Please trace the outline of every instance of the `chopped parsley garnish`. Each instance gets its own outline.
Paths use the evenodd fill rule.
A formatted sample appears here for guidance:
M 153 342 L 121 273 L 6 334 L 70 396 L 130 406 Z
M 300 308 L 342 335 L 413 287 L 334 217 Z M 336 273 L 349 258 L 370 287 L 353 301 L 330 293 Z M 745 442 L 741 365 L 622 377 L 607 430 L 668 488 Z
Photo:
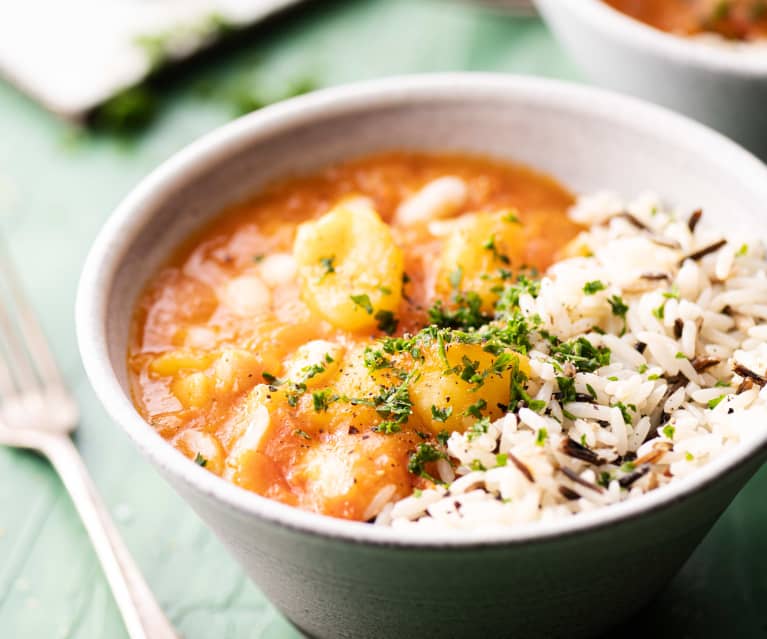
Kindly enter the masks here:
M 630 461 L 625 461 L 620 467 L 621 472 L 628 473 L 632 472 L 635 470 L 636 466 L 634 462 Z
M 595 347 L 584 337 L 582 336 L 569 341 L 552 345 L 551 354 L 554 359 L 561 363 L 570 363 L 574 365 L 579 372 L 593 372 L 599 368 L 610 364 L 611 351 L 605 346 Z
M 301 370 L 304 374 L 304 379 L 310 379 L 326 371 L 325 365 L 320 364 L 311 364 Z
M 478 328 L 494 319 L 489 315 L 485 315 L 482 311 L 482 300 L 476 292 L 469 292 L 465 294 L 459 294 L 455 296 L 455 308 L 448 309 L 441 300 L 437 300 L 428 311 L 429 323 L 440 328 L 465 329 Z
M 378 310 L 374 316 L 378 323 L 378 329 L 390 335 L 392 335 L 396 330 L 398 325 L 398 321 L 395 317 L 393 312 L 388 310 Z
M 607 489 L 612 479 L 611 473 L 605 471 L 600 472 L 597 480 L 597 484 Z
M 487 469 L 481 462 L 481 461 L 477 459 L 473 459 L 469 466 L 472 471 L 486 471 Z
M 262 254 L 252 255 L 252 261 L 255 263 L 259 263 L 264 260 L 265 256 Z
M 604 283 L 598 280 L 593 280 L 595 281 L 590 281 L 584 284 L 583 290 L 586 295 L 593 295 L 600 291 L 605 290 L 606 286 Z
M 278 378 L 270 373 L 263 371 L 262 374 L 263 379 L 269 384 L 274 384 L 278 382 Z
M 541 428 L 536 432 L 536 437 L 535 444 L 538 446 L 543 447 L 548 437 L 548 433 L 546 428 Z
M 691 452 L 687 451 L 685 454 L 685 459 L 688 461 L 692 461 L 695 459 L 693 454 Z
M 748 250 L 748 244 L 745 243 L 741 245 L 741 246 L 735 254 L 737 258 L 738 257 L 744 256 L 747 254 Z
M 673 440 L 675 433 L 675 427 L 671 424 L 667 424 L 667 425 L 663 427 L 662 431 L 663 435 L 667 437 L 668 439 Z
M 503 216 L 502 221 L 509 223 L 520 224 L 522 223 L 520 219 L 513 211 L 509 211 L 506 215 Z
M 198 466 L 204 467 L 207 465 L 208 461 L 207 459 L 198 452 L 197 452 L 195 456 L 194 461 Z
M 441 409 L 434 405 L 431 405 L 431 413 L 433 421 L 444 423 L 451 415 L 453 411 L 453 407 L 447 407 Z
M 373 428 L 374 431 L 389 434 L 399 432 L 402 424 L 406 422 L 412 411 L 412 403 L 409 396 L 408 386 L 417 378 L 417 373 L 411 373 L 404 377 L 401 385 L 390 387 L 383 387 L 379 396 L 375 398 L 374 403 L 376 410 L 385 420 Z
M 661 304 L 661 305 L 654 309 L 652 309 L 652 313 L 654 317 L 661 320 L 664 319 L 665 313 L 665 302 Z
M 715 383 L 715 387 L 730 387 L 731 383 L 727 381 L 723 380 L 719 380 Z
M 506 454 L 497 454 L 496 457 L 496 463 L 497 467 L 503 467 L 507 465 L 508 459 L 508 455 Z
M 450 433 L 446 430 L 442 429 L 437 435 L 436 438 L 439 443 L 444 446 L 446 446 L 450 436 Z
M 293 434 L 307 440 L 311 440 L 311 436 L 305 431 L 301 429 L 296 429 Z
M 680 297 L 678 287 L 674 283 L 671 290 L 666 292 L 663 292 L 662 295 L 665 299 L 679 299 Z
M 332 393 L 331 389 L 328 388 L 312 392 L 313 407 L 315 412 L 322 412 L 327 411 L 329 404 L 339 399 L 339 397 Z
M 638 373 L 643 374 L 648 370 L 648 365 L 645 363 L 644 363 L 640 365 L 637 370 Z
M 481 399 L 467 407 L 463 414 L 467 416 L 472 416 L 478 419 L 482 419 L 482 413 L 481 411 L 487 407 L 487 403 L 484 399 Z
M 712 399 L 707 402 L 707 406 L 709 409 L 713 409 L 717 406 L 725 399 L 726 395 L 725 396 L 724 394 Z
M 490 422 L 489 417 L 485 417 L 472 424 L 468 430 L 468 434 L 467 438 L 470 442 L 475 439 L 481 435 L 487 433 L 489 428 Z
M 410 455 L 408 466 L 408 471 L 414 474 L 434 482 L 434 479 L 425 469 L 426 464 L 447 458 L 447 455 L 432 444 L 428 443 L 420 443 L 415 452 Z
M 559 389 L 559 401 L 563 404 L 574 402 L 577 400 L 574 379 L 569 377 L 556 377 Z
M 324 268 L 324 272 L 320 280 L 321 282 L 327 275 L 335 272 L 334 264 L 335 256 L 330 256 L 319 259 L 320 265 Z
M 350 299 L 358 306 L 362 308 L 367 313 L 371 315 L 373 314 L 373 307 L 369 297 L 367 294 L 361 294 L 359 295 L 350 295 Z
M 499 252 L 495 239 L 495 235 L 494 234 L 481 246 L 485 249 L 491 251 L 495 259 L 498 260 L 507 265 L 510 264 L 509 258 L 505 255 Z
M 687 359 L 687 357 L 683 352 L 679 351 L 675 354 L 675 358 L 678 359 Z
M 629 309 L 621 297 L 617 295 L 613 295 L 608 300 L 612 310 L 612 314 L 623 319 L 623 328 L 621 334 L 625 333 L 626 329 L 626 315 Z
M 629 410 L 635 412 L 638 410 L 634 404 L 629 404 L 627 405 L 622 402 L 617 402 L 610 407 L 618 408 L 621 413 L 623 420 L 626 424 L 632 424 L 632 419 Z
M 660 375 L 656 373 L 654 373 L 649 375 L 648 375 L 647 379 L 650 381 L 655 381 L 659 379 L 660 379 Z
M 366 347 L 363 356 L 363 360 L 366 367 L 371 370 L 377 370 L 391 366 L 391 362 L 386 358 L 381 350 L 374 349 L 370 347 Z

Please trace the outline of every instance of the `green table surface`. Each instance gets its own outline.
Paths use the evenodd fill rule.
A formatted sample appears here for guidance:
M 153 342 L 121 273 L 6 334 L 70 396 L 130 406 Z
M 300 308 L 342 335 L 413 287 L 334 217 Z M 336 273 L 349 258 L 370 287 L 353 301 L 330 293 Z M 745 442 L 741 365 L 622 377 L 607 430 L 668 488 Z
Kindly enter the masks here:
M 276 612 L 204 525 L 141 457 L 99 406 L 84 375 L 75 344 L 73 302 L 80 268 L 94 236 L 115 205 L 146 173 L 190 141 L 232 118 L 232 105 L 206 97 L 200 86 L 221 81 L 236 83 L 253 76 L 272 93 L 283 91 L 280 84 L 310 74 L 325 86 L 390 74 L 461 69 L 511 72 L 585 81 L 538 20 L 503 17 L 451 0 L 371 0 L 323 2 L 285 15 L 249 33 L 240 43 L 180 71 L 163 87 L 160 116 L 130 141 L 107 133 L 79 135 L 8 85 L 0 83 L 0 229 L 8 237 L 24 283 L 83 413 L 76 441 L 126 541 L 172 622 L 189 639 L 257 638 L 284 639 L 299 637 L 287 621 Z M 34 455 L 0 448 L 0 637 L 11 639 L 121 639 L 127 636 L 92 549 L 69 499 L 47 463 Z M 611 634 L 618 636 L 731 637 L 767 636 L 767 471 L 762 471 L 740 494 L 677 577 L 649 608 Z M 595 609 L 610 602 L 609 592 L 595 603 Z

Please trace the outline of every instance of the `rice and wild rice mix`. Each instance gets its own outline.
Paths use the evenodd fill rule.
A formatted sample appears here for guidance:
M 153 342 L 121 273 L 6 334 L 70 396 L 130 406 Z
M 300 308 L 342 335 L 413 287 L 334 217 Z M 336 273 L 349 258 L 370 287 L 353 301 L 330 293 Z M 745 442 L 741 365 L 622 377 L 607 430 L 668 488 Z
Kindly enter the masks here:
M 589 229 L 576 239 L 579 257 L 559 261 L 539 280 L 523 279 L 499 300 L 495 318 L 449 339 L 474 339 L 481 333 L 491 342 L 499 331 L 530 359 L 530 375 L 517 374 L 512 382 L 512 399 L 506 415 L 499 420 L 479 419 L 468 431 L 443 437 L 438 446 L 423 443 L 411 459 L 411 470 L 427 474 L 424 466 L 437 470 L 433 487 L 385 506 L 375 521 L 378 525 L 431 527 L 484 528 L 566 517 L 641 495 L 693 472 L 730 447 L 761 433 L 767 423 L 767 377 L 767 264 L 761 242 L 728 238 L 700 223 L 701 211 L 683 215 L 662 208 L 656 199 L 647 195 L 627 206 L 614 196 L 604 194 L 580 199 L 570 214 Z

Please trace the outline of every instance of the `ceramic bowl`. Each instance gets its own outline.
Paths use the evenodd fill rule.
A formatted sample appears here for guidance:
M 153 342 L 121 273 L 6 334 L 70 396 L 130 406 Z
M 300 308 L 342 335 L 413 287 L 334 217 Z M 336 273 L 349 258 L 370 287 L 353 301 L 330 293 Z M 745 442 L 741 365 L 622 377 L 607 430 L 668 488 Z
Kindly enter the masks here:
M 718 129 L 761 156 L 767 159 L 767 44 L 733 44 L 717 38 L 685 38 L 660 31 L 633 19 L 598 0 L 534 0 L 542 16 L 565 48 L 594 81 L 609 88 L 616 89 L 675 109 Z
M 681 117 L 627 97 L 550 81 L 490 75 L 450 74 L 396 78 L 323 91 L 256 112 L 217 130 L 189 146 L 146 178 L 115 211 L 98 237 L 84 267 L 77 302 L 77 327 L 82 356 L 93 387 L 112 417 L 212 529 L 273 603 L 307 635 L 324 638 L 459 637 L 580 637 L 604 630 L 642 607 L 673 576 L 730 501 L 767 456 L 767 436 L 736 448 L 693 475 L 635 500 L 557 522 L 518 526 L 507 531 L 431 537 L 311 514 L 249 493 L 202 469 L 172 448 L 139 416 L 130 400 L 125 354 L 131 309 L 146 281 L 182 240 L 232 202 L 242 200 L 276 177 L 315 170 L 330 163 L 384 149 L 459 150 L 513 159 L 551 174 L 576 191 L 589 192 L 609 187 L 630 196 L 649 187 L 690 210 L 702 204 L 709 222 L 743 227 L 765 218 L 767 167 L 724 137 Z

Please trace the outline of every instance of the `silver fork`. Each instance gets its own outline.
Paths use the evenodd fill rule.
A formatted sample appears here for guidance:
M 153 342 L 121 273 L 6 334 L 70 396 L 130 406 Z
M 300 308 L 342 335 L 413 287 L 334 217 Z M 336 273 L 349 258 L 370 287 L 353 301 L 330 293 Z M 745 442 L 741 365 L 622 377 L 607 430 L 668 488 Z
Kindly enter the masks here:
M 70 436 L 79 422 L 79 410 L 64 384 L 40 326 L 24 298 L 3 243 L 0 237 L 0 444 L 35 450 L 49 459 L 68 491 L 95 549 L 131 639 L 179 639 L 162 611 L 125 546 L 106 509 Z

